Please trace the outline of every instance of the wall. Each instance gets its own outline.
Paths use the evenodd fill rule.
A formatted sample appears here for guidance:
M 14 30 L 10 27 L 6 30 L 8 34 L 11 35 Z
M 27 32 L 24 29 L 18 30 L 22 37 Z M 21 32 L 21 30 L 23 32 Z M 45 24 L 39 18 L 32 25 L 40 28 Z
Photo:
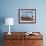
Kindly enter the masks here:
M 15 23 L 13 27 L 12 25 L 11 31 L 23 31 L 21 32 L 26 31 L 36 31 L 45 32 L 46 30 L 45 26 L 46 27 L 45 25 L 46 23 L 45 19 L 46 21 L 46 8 L 45 3 L 46 5 L 46 0 L 1 0 L 1 12 L 0 16 L 4 16 L 5 18 L 8 17 L 13 17 L 15 19 Z M 28 8 L 26 9 L 30 8 L 29 9 L 33 8 L 36 9 L 36 24 L 19 24 L 18 21 L 18 14 L 17 13 L 18 9 L 22 9 L 23 8 Z M 1 31 L 2 29 L 2 32 L 8 31 L 8 27 L 5 25 L 3 25 Z

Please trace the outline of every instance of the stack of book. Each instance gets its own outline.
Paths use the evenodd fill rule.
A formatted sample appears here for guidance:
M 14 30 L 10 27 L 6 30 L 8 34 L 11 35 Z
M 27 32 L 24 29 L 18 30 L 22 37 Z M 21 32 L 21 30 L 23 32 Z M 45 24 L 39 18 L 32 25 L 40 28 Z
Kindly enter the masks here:
M 39 35 L 37 33 L 27 32 L 26 31 L 25 35 Z

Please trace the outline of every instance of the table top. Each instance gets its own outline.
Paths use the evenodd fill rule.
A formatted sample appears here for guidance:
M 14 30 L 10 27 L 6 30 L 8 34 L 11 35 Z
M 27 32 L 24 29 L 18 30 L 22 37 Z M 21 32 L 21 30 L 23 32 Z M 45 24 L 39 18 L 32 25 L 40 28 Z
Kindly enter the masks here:
M 26 32 L 11 32 L 11 35 L 27 35 L 24 33 L 28 33 Z M 38 32 L 31 32 L 33 33 L 28 35 L 35 35 L 35 33 L 39 35 L 42 35 L 42 33 Z M 9 35 L 8 32 L 5 32 L 4 35 Z
M 6 31 L 4 34 L 4 38 L 7 39 L 30 39 L 28 40 L 33 39 L 43 39 L 43 35 L 39 32 L 31 32 L 33 33 L 28 35 L 24 33 L 28 33 L 26 32 L 11 32 L 11 35 L 9 35 Z M 37 34 L 39 35 L 35 35 L 35 33 Z

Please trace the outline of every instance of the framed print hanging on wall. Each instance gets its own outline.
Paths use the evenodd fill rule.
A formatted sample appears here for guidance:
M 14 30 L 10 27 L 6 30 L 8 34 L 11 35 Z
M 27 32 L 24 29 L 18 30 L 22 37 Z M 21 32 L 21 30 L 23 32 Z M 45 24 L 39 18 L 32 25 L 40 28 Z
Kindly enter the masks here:
M 18 13 L 19 19 L 19 23 L 36 23 L 36 9 L 18 9 Z

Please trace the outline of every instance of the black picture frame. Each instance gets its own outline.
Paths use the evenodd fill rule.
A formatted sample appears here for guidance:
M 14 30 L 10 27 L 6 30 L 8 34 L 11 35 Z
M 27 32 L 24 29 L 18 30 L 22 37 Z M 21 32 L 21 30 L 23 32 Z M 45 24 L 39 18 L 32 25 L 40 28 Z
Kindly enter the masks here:
M 36 23 L 36 9 L 18 9 L 18 13 L 19 23 Z

